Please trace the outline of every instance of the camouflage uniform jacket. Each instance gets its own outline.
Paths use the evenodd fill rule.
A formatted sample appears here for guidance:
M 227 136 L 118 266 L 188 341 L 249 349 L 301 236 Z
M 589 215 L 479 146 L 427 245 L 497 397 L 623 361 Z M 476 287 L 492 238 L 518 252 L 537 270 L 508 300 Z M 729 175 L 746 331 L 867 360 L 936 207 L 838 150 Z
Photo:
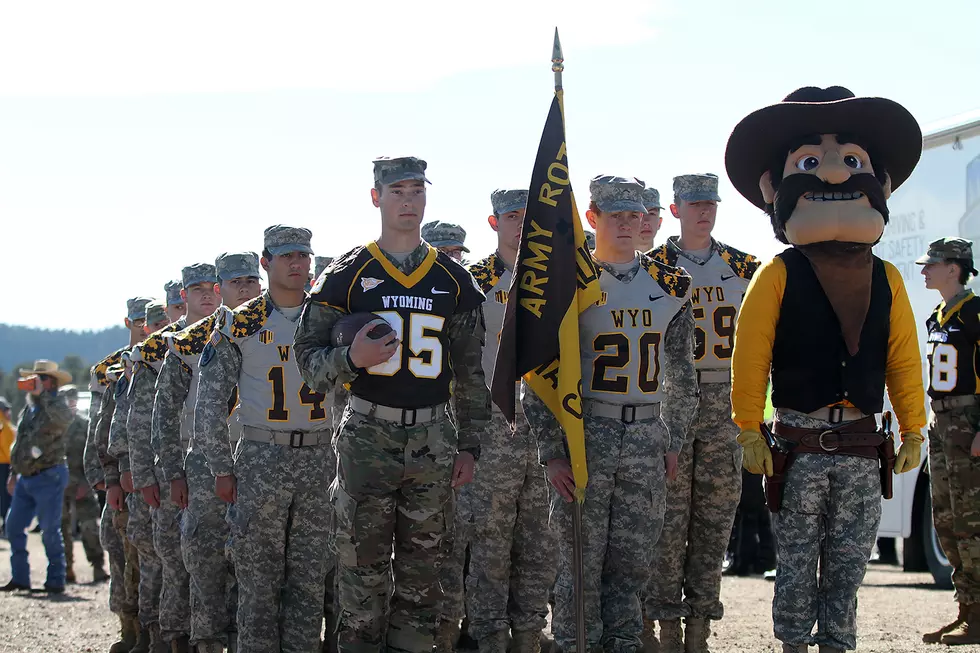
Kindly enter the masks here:
M 99 419 L 102 413 L 103 403 L 107 397 L 112 398 L 114 393 L 110 387 L 111 382 L 108 376 L 109 368 L 119 364 L 122 354 L 126 348 L 120 348 L 93 366 L 90 371 L 90 382 L 89 387 L 92 394 L 88 433 L 84 456 L 86 479 L 93 488 L 97 485 L 106 481 L 99 453 L 98 436 Z
M 694 330 L 695 324 L 689 299 L 671 320 L 664 335 L 664 398 L 661 404 L 661 416 L 667 428 L 670 438 L 668 451 L 677 453 L 683 448 L 692 416 L 696 413 L 699 395 L 697 380 L 693 357 Z M 530 429 L 538 439 L 539 462 L 543 465 L 554 458 L 566 458 L 563 433 L 556 419 L 544 403 L 525 383 L 521 398 Z M 683 268 L 672 268 L 641 254 L 638 265 L 623 273 L 616 272 L 611 266 L 599 261 L 600 274 L 612 274 L 627 284 L 637 273 L 647 273 L 659 280 L 664 291 L 673 294 L 686 289 L 667 283 L 666 277 L 679 270 L 686 278 Z M 583 369 L 583 376 L 588 372 Z
M 450 357 L 453 369 L 452 399 L 458 436 L 458 449 L 476 448 L 480 445 L 481 435 L 490 418 L 490 399 L 482 364 L 482 354 L 485 338 L 485 327 L 482 305 L 470 311 L 455 314 L 447 320 L 447 331 L 450 342 Z M 333 347 L 331 341 L 331 332 L 334 325 L 345 313 L 341 309 L 310 299 L 305 307 L 296 333 L 294 349 L 301 375 L 310 388 L 329 395 L 336 386 L 351 383 L 358 374 L 349 364 L 348 347 Z M 420 266 L 428 254 L 429 246 L 423 242 L 402 262 L 381 250 L 391 263 L 404 274 L 409 275 Z M 318 280 L 318 288 L 328 276 L 340 269 L 362 249 L 356 248 L 335 262 Z
M 17 436 L 11 449 L 11 471 L 21 475 L 33 475 L 44 469 L 63 463 L 65 459 L 66 433 L 72 419 L 72 414 L 65 399 L 56 392 L 44 392 L 38 396 L 30 396 L 27 405 L 21 414 L 17 431 Z
M 86 482 L 84 457 L 85 453 L 87 434 L 89 430 L 89 420 L 76 415 L 68 428 L 66 438 L 66 459 L 69 471 L 69 488 L 76 488 Z

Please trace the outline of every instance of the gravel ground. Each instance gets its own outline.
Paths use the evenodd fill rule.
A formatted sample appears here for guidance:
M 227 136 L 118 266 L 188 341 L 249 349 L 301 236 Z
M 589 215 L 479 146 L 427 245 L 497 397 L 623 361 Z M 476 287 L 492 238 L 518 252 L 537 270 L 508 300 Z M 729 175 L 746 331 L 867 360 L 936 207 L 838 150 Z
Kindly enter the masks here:
M 79 582 L 60 597 L 19 593 L 0 596 L 0 653 L 84 653 L 105 651 L 114 638 L 118 623 L 107 610 L 108 584 L 91 585 L 91 570 L 85 562 L 81 544 L 75 541 L 76 571 Z M 859 650 L 876 653 L 940 651 L 947 648 L 921 644 L 921 633 L 950 620 L 955 611 L 951 593 L 932 589 L 932 578 L 927 574 L 906 574 L 896 567 L 871 566 L 859 596 Z M 722 596 L 726 604 L 726 618 L 715 626 L 711 647 L 714 653 L 781 652 L 779 644 L 772 636 L 770 605 L 773 585 L 757 577 L 743 578 L 725 577 Z M 43 585 L 45 560 L 39 535 L 29 536 L 34 587 Z M 0 585 L 8 581 L 9 543 L 0 539 Z M 980 652 L 980 645 L 955 649 L 964 652 Z

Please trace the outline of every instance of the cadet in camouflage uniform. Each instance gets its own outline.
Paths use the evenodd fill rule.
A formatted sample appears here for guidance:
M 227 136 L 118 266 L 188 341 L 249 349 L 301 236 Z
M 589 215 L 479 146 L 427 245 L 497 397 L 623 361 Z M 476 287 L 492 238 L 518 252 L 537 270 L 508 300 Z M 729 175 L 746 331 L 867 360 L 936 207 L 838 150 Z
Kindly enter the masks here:
M 202 266 L 185 269 L 185 277 L 196 284 L 183 288 L 189 326 L 184 330 L 164 335 L 169 350 L 157 381 L 152 424 L 152 443 L 160 461 L 161 483 L 169 483 L 171 500 L 183 509 L 181 521 L 181 550 L 190 581 L 190 643 L 200 653 L 219 653 L 222 647 L 234 643 L 236 635 L 237 594 L 233 569 L 225 554 L 225 546 L 230 534 L 226 519 L 228 506 L 214 494 L 214 478 L 208 468 L 202 447 L 192 442 L 194 410 L 197 392 L 199 358 L 216 322 L 214 286 L 210 281 L 211 270 L 201 282 Z M 258 255 L 251 252 L 221 254 L 216 260 L 213 270 L 228 296 L 225 305 L 234 310 L 241 302 L 233 280 L 243 279 L 255 281 L 244 285 L 255 293 L 241 300 L 254 299 L 260 292 Z
M 128 512 L 119 483 L 118 463 L 113 459 L 109 459 L 107 451 L 108 431 L 115 406 L 116 385 L 122 354 L 141 339 L 146 300 L 134 298 L 127 301 L 127 317 L 123 320 L 130 333 L 130 345 L 114 352 L 92 367 L 90 373 L 90 388 L 93 406 L 98 406 L 95 416 L 91 420 L 84 458 L 86 479 L 93 489 L 106 489 L 107 495 L 100 524 L 100 541 L 108 554 L 110 571 L 109 609 L 121 619 L 120 639 L 109 648 L 110 653 L 128 653 L 136 644 L 141 631 L 138 616 L 139 561 L 137 551 L 127 537 Z M 148 633 L 143 636 L 143 644 L 148 644 Z
M 658 190 L 648 186 L 643 193 L 642 200 L 647 212 L 641 221 L 640 229 L 634 238 L 634 248 L 640 252 L 649 252 L 653 247 L 655 238 L 662 224 L 660 194 Z
M 184 299 L 181 294 L 182 287 L 182 282 L 179 278 L 167 282 L 164 287 L 166 296 L 166 310 L 168 318 L 172 324 L 185 315 L 187 311 L 187 307 Z
M 331 431 L 325 396 L 304 385 L 294 362 L 293 337 L 304 301 L 311 260 L 310 230 L 277 224 L 265 230 L 261 264 L 269 279 L 269 289 L 234 311 L 220 308 L 215 329 L 201 356 L 193 436 L 194 445 L 202 447 L 215 480 L 215 493 L 235 507 L 230 516 L 234 563 L 239 586 L 238 641 L 239 653 L 309 653 L 319 648 L 327 561 L 329 503 L 326 483 Z M 228 442 L 228 399 L 237 383 L 239 400 L 234 419 L 244 428 L 233 459 Z
M 421 226 L 421 238 L 439 251 L 444 253 L 458 262 L 462 261 L 464 253 L 471 252 L 464 244 L 466 233 L 462 226 L 438 221 L 434 221 Z
M 538 462 L 537 444 L 529 429 L 519 402 L 516 407 L 517 431 L 513 432 L 502 413 L 494 406 L 489 429 L 481 447 L 481 458 L 476 466 L 473 483 L 463 488 L 459 498 L 466 496 L 471 534 L 470 548 L 471 556 L 466 596 L 472 637 L 478 640 L 481 651 L 502 651 L 506 646 L 508 630 L 513 634 L 513 653 L 533 653 L 540 650 L 540 638 L 547 614 L 549 592 L 555 580 L 557 533 L 548 526 L 548 484 L 545 471 Z M 519 247 L 528 192 L 524 190 L 497 190 L 491 196 L 493 213 L 488 220 L 498 239 L 497 251 L 469 269 L 486 295 L 483 311 L 489 335 L 483 353 L 483 367 L 486 380 L 492 377 L 500 329 Z
M 73 419 L 66 434 L 66 460 L 69 471 L 69 482 L 64 494 L 64 503 L 62 515 L 62 534 L 65 548 L 66 570 L 66 581 L 71 584 L 76 582 L 73 566 L 74 559 L 73 526 L 77 523 L 86 557 L 93 568 L 93 582 L 101 582 L 109 578 L 104 569 L 104 552 L 99 539 L 99 505 L 94 491 L 90 489 L 85 478 L 84 465 L 84 452 L 90 421 L 77 414 L 78 389 L 74 386 L 66 386 L 61 390 L 73 415 Z
M 17 475 L 5 526 L 10 548 L 11 579 L 0 591 L 31 590 L 30 569 L 27 547 L 27 529 L 33 519 L 37 516 L 48 564 L 44 592 L 63 593 L 65 585 L 65 553 L 60 529 L 64 490 L 68 482 L 68 470 L 65 464 L 66 432 L 72 420 L 72 415 L 58 387 L 71 381 L 71 374 L 58 369 L 58 364 L 45 360 L 37 360 L 33 369 L 20 369 L 20 375 L 32 381 L 34 386 L 28 393 L 27 404 L 21 413 L 10 455 L 11 473 Z
M 940 292 L 943 299 L 927 321 L 927 352 L 929 364 L 929 395 L 931 399 L 932 415 L 929 427 L 929 465 L 932 494 L 932 512 L 937 535 L 953 569 L 952 576 L 959 613 L 957 619 L 936 631 L 923 635 L 923 642 L 953 645 L 980 643 L 980 490 L 976 482 L 976 462 L 980 452 L 980 389 L 975 371 L 980 360 L 980 299 L 966 286 L 971 274 L 976 275 L 971 242 L 960 238 L 943 238 L 931 243 L 927 253 L 916 261 L 923 266 L 926 287 Z
M 635 253 L 632 238 L 646 212 L 642 199 L 642 181 L 601 175 L 590 182 L 592 201 L 586 216 L 596 231 L 597 248 L 593 254 L 600 269 L 601 300 L 580 315 L 579 324 L 582 358 L 584 424 L 589 477 L 583 513 L 584 586 L 588 651 L 629 652 L 640 650 L 643 625 L 639 595 L 647 582 L 650 562 L 663 522 L 667 476 L 676 473 L 677 454 L 685 439 L 688 422 L 698 400 L 691 346 L 694 324 L 691 314 L 691 279 L 684 271 Z M 574 651 L 576 637 L 572 561 L 572 508 L 574 482 L 563 435 L 552 413 L 530 388 L 525 387 L 522 401 L 527 420 L 537 438 L 539 462 L 547 465 L 549 481 L 555 486 L 550 513 L 559 530 L 560 555 L 552 629 L 561 651 Z
M 133 486 L 128 432 L 132 415 L 131 408 L 137 396 L 134 387 L 136 379 L 133 372 L 137 366 L 149 367 L 141 362 L 142 354 L 138 349 L 141 343 L 137 343 L 132 349 L 122 355 L 125 372 L 116 383 L 114 412 L 108 430 L 108 455 L 118 461 L 120 472 L 120 487 L 109 487 L 108 502 L 118 509 L 116 493 L 120 489 L 127 492 L 125 500 L 129 515 L 126 531 L 126 535 L 139 554 L 139 616 L 141 627 L 141 639 L 146 638 L 150 648 L 162 646 L 160 619 L 161 594 L 163 581 L 162 563 L 154 545 L 153 521 L 150 507 L 139 492 L 133 491 Z M 144 335 L 150 336 L 168 325 L 162 303 L 150 300 L 144 303 Z M 139 426 L 139 416 L 133 426 Z M 137 440 L 137 448 L 142 444 Z
M 679 457 L 677 478 L 668 484 L 667 509 L 661 538 L 655 549 L 652 571 L 645 597 L 644 640 L 648 646 L 655 641 L 654 621 L 660 621 L 660 640 L 664 653 L 683 650 L 680 618 L 686 618 L 686 651 L 707 651 L 711 620 L 722 619 L 724 609 L 720 599 L 722 564 L 741 493 L 741 450 L 736 440 L 738 429 L 731 420 L 730 369 L 736 318 L 747 285 L 759 264 L 755 258 L 711 238 L 718 202 L 718 176 L 711 174 L 693 174 L 674 177 L 674 202 L 670 209 L 680 222 L 681 237 L 673 236 L 649 255 L 659 262 L 684 268 L 693 278 L 692 304 L 695 323 L 695 363 L 698 373 L 700 402 Z
M 466 269 L 422 240 L 419 229 L 425 207 L 425 161 L 412 157 L 375 160 L 372 201 L 381 211 L 381 238 L 341 257 L 318 280 L 296 334 L 297 361 L 306 383 L 326 394 L 339 384 L 350 384 L 351 397 L 336 439 L 337 477 L 332 487 L 340 614 L 339 649 L 345 653 L 388 651 L 431 652 L 440 600 L 438 569 L 452 547 L 453 489 L 471 480 L 474 459 L 479 457 L 480 436 L 489 416 L 489 398 L 481 363 L 484 329 L 481 306 L 485 298 Z M 350 346 L 335 347 L 330 336 L 334 325 L 346 314 L 375 311 L 390 323 L 395 333 L 373 341 L 366 335 L 376 323 L 361 328 Z M 447 404 L 453 398 L 458 431 L 447 417 Z M 394 584 L 389 616 L 385 617 L 394 572 Z

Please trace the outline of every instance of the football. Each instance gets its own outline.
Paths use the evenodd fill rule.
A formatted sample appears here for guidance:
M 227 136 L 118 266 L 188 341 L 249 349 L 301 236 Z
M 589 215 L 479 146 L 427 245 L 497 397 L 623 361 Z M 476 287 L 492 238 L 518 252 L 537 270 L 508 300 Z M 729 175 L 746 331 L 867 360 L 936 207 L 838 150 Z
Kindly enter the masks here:
M 376 326 L 367 335 L 373 339 L 380 339 L 393 332 L 391 325 L 381 317 L 373 313 L 367 312 L 361 312 L 344 316 L 333 325 L 331 336 L 332 344 L 337 347 L 350 346 L 358 332 L 368 323 L 377 322 Z

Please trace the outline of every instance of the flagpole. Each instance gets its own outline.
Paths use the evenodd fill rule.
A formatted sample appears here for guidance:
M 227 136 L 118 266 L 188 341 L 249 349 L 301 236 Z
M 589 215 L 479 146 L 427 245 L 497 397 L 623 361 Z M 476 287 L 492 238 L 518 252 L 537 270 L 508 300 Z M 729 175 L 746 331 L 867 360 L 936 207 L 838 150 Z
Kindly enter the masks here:
M 572 562 L 574 581 L 574 595 L 576 622 L 576 653 L 588 653 L 585 617 L 583 534 L 583 524 L 582 507 L 584 500 L 584 488 L 576 488 L 576 498 L 572 506 L 572 540 L 573 558 Z M 557 27 L 556 26 L 554 38 L 552 56 L 552 70 L 554 74 L 554 86 L 556 95 L 561 103 L 563 94 L 562 75 L 564 68 L 564 60 Z

